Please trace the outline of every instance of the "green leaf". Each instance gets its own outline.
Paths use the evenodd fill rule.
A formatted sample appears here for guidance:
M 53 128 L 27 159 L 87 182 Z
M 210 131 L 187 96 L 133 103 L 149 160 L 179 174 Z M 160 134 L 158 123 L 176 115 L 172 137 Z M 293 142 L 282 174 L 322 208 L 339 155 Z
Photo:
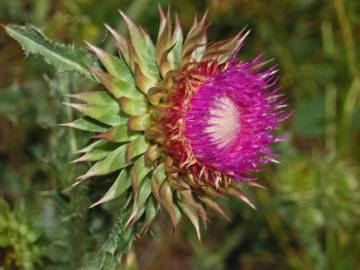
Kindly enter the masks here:
M 125 161 L 125 157 L 127 146 L 128 145 L 122 145 L 108 155 L 105 159 L 94 164 L 88 171 L 85 175 L 79 177 L 78 179 L 81 181 L 89 178 L 95 176 L 105 175 L 111 173 L 120 169 L 124 167 L 129 164 Z
M 84 118 L 80 118 L 71 122 L 66 123 L 62 124 L 61 125 L 85 131 L 94 132 L 103 132 L 107 130 L 107 126 L 95 120 L 88 117 L 82 117 Z
M 116 146 L 113 144 L 108 143 L 92 149 L 79 158 L 73 161 L 74 162 L 80 162 L 97 161 L 101 160 L 105 158 L 113 151 L 114 151 Z
M 131 42 L 133 46 L 137 56 L 139 60 L 139 64 L 145 73 L 150 76 L 156 81 L 159 77 L 159 73 L 158 68 L 156 63 L 155 52 L 155 48 L 150 38 L 146 33 L 141 31 L 124 13 L 120 12 L 126 23 L 130 34 Z
M 152 187 L 152 191 L 155 197 L 159 203 L 161 202 L 160 195 L 160 189 L 162 184 L 165 180 L 166 178 L 166 174 L 164 166 L 164 163 L 162 163 L 154 170 L 151 181 Z
M 181 207 L 182 212 L 188 217 L 196 231 L 198 239 L 201 240 L 200 225 L 199 218 L 197 212 L 189 203 L 185 201 L 179 200 L 178 202 L 180 207 Z
M 166 210 L 169 215 L 170 216 L 173 227 L 175 227 L 177 223 L 177 221 L 175 211 L 175 204 L 173 200 L 173 193 L 171 188 L 169 184 L 168 184 L 166 180 L 162 185 L 160 191 L 160 193 L 161 201 Z
M 91 68 L 91 71 L 99 78 L 103 85 L 115 98 L 119 98 L 125 96 L 125 97 L 134 98 L 138 98 L 140 99 L 144 97 L 142 93 L 137 89 L 135 83 L 131 81 L 126 81 L 110 74 L 102 71 L 95 68 Z
M 119 100 L 121 111 L 131 116 L 137 116 L 145 114 L 147 112 L 148 102 L 146 99 L 133 99 L 125 97 L 121 97 Z
M 128 147 L 126 155 L 126 160 L 129 161 L 141 154 L 145 153 L 148 148 L 149 148 L 149 144 L 146 139 L 145 136 L 140 136 L 133 141 L 128 144 Z
M 22 26 L 11 24 L 3 26 L 5 31 L 13 38 L 20 43 L 25 52 L 29 54 L 39 55 L 43 57 L 46 62 L 54 66 L 58 70 L 62 72 L 67 71 L 76 71 L 90 79 L 96 81 L 95 77 L 88 69 L 88 67 L 97 65 L 97 63 L 93 56 L 84 49 L 52 42 L 42 34 L 39 30 L 32 26 Z
M 119 197 L 131 186 L 131 180 L 128 174 L 126 169 L 123 169 L 117 178 L 114 183 L 102 198 L 92 205 L 91 207 L 104 203 Z
M 134 164 L 131 169 L 130 174 L 132 182 L 133 189 L 135 194 L 137 193 L 139 187 L 142 183 L 144 179 L 153 168 L 152 166 L 149 166 L 146 164 L 144 156 L 141 156 Z M 149 182 L 150 183 L 151 183 L 150 179 Z
M 149 197 L 151 193 L 151 182 L 149 177 L 146 177 L 143 182 L 139 190 L 138 196 L 136 201 L 137 206 L 144 206 Z
M 145 213 L 146 211 L 145 221 L 142 229 L 143 231 L 147 229 L 153 221 L 155 218 L 159 210 L 159 208 L 157 204 L 154 200 L 153 197 L 150 197 L 146 205 L 146 208 Z
M 103 147 L 103 146 L 108 144 L 108 142 L 103 140 L 98 140 L 94 142 L 77 151 L 76 153 L 84 153 L 88 152 L 93 149 L 97 147 Z
M 120 112 L 120 108 L 118 104 L 117 103 L 105 105 L 82 104 L 67 103 L 63 103 L 69 106 L 94 119 L 103 123 L 111 126 L 115 126 L 126 122 L 128 118 L 127 116 Z
M 102 105 L 106 106 L 110 105 L 113 106 L 117 103 L 113 96 L 111 95 L 106 91 L 93 91 L 89 92 L 84 92 L 76 94 L 69 95 L 70 97 L 81 101 L 88 104 L 97 105 Z
M 87 44 L 90 50 L 94 52 L 100 60 L 110 74 L 122 80 L 133 84 L 134 82 L 134 78 L 132 73 L 128 66 L 122 58 L 118 57 L 116 57 L 107 53 L 99 48 L 90 44 Z
M 172 50 L 169 55 L 171 59 L 172 57 L 176 68 L 180 68 L 181 62 L 181 54 L 183 42 L 183 35 L 182 31 L 178 18 L 176 18 L 176 23 L 174 32 L 173 37 L 173 42 L 177 43 L 176 44 L 173 50 Z
M 139 136 L 139 133 L 131 131 L 128 128 L 127 123 L 125 123 L 117 126 L 115 126 L 109 129 L 105 132 L 99 135 L 98 136 L 98 137 L 111 142 L 128 142 L 133 140 Z

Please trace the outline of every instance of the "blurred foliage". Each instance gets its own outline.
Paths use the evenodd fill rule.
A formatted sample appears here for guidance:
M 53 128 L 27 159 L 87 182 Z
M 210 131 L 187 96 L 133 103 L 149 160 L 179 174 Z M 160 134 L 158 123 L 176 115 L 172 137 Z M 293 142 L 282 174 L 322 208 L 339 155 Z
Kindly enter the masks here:
M 40 243 L 40 236 L 39 232 L 31 228 L 31 224 L 26 216 L 27 214 L 23 204 L 12 211 L 4 201 L 0 201 L 0 247 L 3 254 L 1 255 L 3 262 L 1 269 L 8 269 L 16 267 L 23 267 L 26 269 L 35 269 L 41 265 L 42 259 L 45 254 L 45 245 Z
M 282 0 L 267 1 L 231 0 L 209 0 L 205 1 L 173 0 L 171 4 L 180 16 L 184 28 L 188 29 L 194 15 L 202 13 L 208 6 L 213 23 L 208 31 L 211 40 L 230 37 L 246 26 L 253 30 L 240 55 L 247 59 L 265 51 L 279 65 L 281 84 L 285 90 L 294 114 L 284 127 L 287 143 L 276 146 L 280 156 L 280 164 L 266 169 L 259 177 L 269 190 L 252 192 L 259 210 L 253 211 L 237 201 L 222 202 L 231 214 L 231 223 L 214 216 L 205 232 L 203 242 L 199 243 L 189 224 L 184 222 L 174 235 L 166 221 L 160 219 L 153 229 L 153 235 L 136 240 L 136 256 L 138 269 L 247 269 L 360 269 L 359 175 L 360 153 L 359 143 L 360 115 L 359 31 L 360 1 Z M 56 75 L 52 67 L 36 57 L 25 58 L 19 45 L 0 29 L 0 195 L 2 199 L 0 209 L 0 269 L 77 269 L 91 258 L 96 250 L 106 253 L 111 246 L 103 246 L 109 233 L 119 237 L 111 228 L 124 202 L 119 200 L 88 210 L 89 205 L 103 192 L 89 183 L 70 189 L 74 179 L 85 168 L 69 165 L 75 151 L 86 143 L 86 134 L 75 132 L 57 125 L 75 118 L 62 104 L 67 101 L 66 94 L 93 89 L 97 86 L 74 74 L 64 73 Z M 30 23 L 43 30 L 48 37 L 59 42 L 84 46 L 83 40 L 95 43 L 110 50 L 114 50 L 114 44 L 105 30 L 104 22 L 124 32 L 124 26 L 116 10 L 124 10 L 155 37 L 158 25 L 157 3 L 166 6 L 168 1 L 140 0 L 71 0 L 1 0 L 0 5 L 0 23 Z M 134 252 L 123 258 L 134 270 Z M 112 184 L 105 180 L 102 185 L 104 190 Z

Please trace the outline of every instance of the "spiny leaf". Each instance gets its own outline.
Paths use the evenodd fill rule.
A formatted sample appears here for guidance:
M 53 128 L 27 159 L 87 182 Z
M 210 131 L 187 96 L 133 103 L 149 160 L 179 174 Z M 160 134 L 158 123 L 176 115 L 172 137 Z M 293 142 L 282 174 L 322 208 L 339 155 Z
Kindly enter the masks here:
M 137 202 L 136 202 L 138 206 L 144 206 L 149 197 L 151 193 L 151 182 L 149 177 L 146 177 L 141 185 L 137 198 Z
M 229 217 L 228 216 L 221 206 L 218 204 L 213 200 L 210 197 L 206 196 L 198 196 L 202 203 L 208 207 L 212 209 L 221 215 L 226 219 L 229 221 L 230 221 Z
M 135 131 L 144 131 L 150 124 L 151 120 L 151 116 L 150 114 L 146 114 L 146 115 L 137 116 L 133 116 L 129 117 L 128 124 L 129 129 Z
M 134 164 L 131 169 L 130 174 L 132 182 L 133 189 L 135 195 L 137 192 L 139 187 L 148 173 L 154 168 L 151 166 L 146 165 L 144 156 L 141 156 Z
M 126 160 L 129 161 L 136 157 L 137 156 L 142 154 L 145 153 L 149 146 L 149 144 L 145 137 L 144 136 L 140 136 L 133 141 L 129 143 L 127 148 L 126 155 Z
M 78 179 L 81 181 L 89 178 L 95 176 L 105 175 L 113 172 L 122 168 L 126 166 L 127 164 L 125 160 L 125 155 L 127 147 L 127 145 L 122 145 L 108 155 L 105 159 L 94 164 L 88 171 L 85 175 L 79 177 Z
M 133 202 L 133 206 L 132 211 L 130 217 L 127 222 L 126 226 L 133 224 L 139 219 L 140 219 L 144 212 L 145 212 L 146 206 L 146 202 L 150 196 L 151 192 L 151 186 L 149 177 L 146 177 L 142 183 L 138 193 L 137 193 L 135 198 Z
M 66 71 L 76 71 L 90 79 L 95 81 L 96 77 L 88 70 L 88 66 L 97 66 L 95 59 L 84 49 L 80 48 L 76 48 L 73 46 L 66 46 L 62 44 L 52 42 L 48 39 L 38 30 L 32 26 L 21 26 L 13 24 L 8 24 L 10 25 L 3 26 L 6 32 L 13 38 L 20 43 L 26 53 L 43 56 L 46 62 L 54 66 L 58 70 L 63 72 Z
M 76 153 L 84 153 L 88 152 L 93 149 L 99 147 L 103 147 L 103 146 L 108 144 L 108 142 L 104 140 L 98 140 L 94 142 L 77 151 Z
M 152 187 L 152 191 L 155 197 L 159 203 L 161 202 L 160 195 L 160 189 L 162 184 L 165 180 L 166 178 L 166 174 L 164 166 L 164 164 L 162 163 L 154 170 L 151 181 Z
M 92 91 L 90 92 L 84 92 L 76 94 L 69 95 L 70 97 L 81 101 L 88 104 L 97 105 L 102 105 L 106 106 L 110 105 L 112 106 L 116 105 L 116 101 L 112 95 L 111 95 L 106 91 Z
M 119 100 L 121 111 L 131 116 L 137 116 L 145 114 L 147 111 L 147 107 L 148 103 L 146 99 L 132 99 L 125 97 L 121 97 Z
M 112 75 L 94 68 L 90 68 L 91 71 L 97 76 L 108 91 L 116 98 L 125 97 L 139 99 L 143 98 L 143 94 L 137 89 L 134 83 L 120 79 Z
M 85 131 L 94 132 L 103 132 L 107 130 L 107 125 L 106 125 L 88 117 L 83 117 L 81 118 L 80 118 L 71 122 L 66 123 L 62 124 L 61 125 Z
M 155 47 L 146 33 L 138 28 L 125 14 L 120 11 L 121 14 L 127 24 L 130 35 L 132 45 L 134 48 L 137 56 L 139 60 L 139 64 L 145 73 L 150 76 L 155 80 L 159 79 L 158 69 L 156 64 L 155 53 Z
M 99 147 L 95 147 L 97 148 L 92 149 L 79 158 L 76 159 L 72 162 L 98 161 L 103 159 L 107 157 L 111 152 L 115 150 L 115 146 L 112 144 L 106 144 Z
M 165 181 L 162 185 L 160 190 L 160 194 L 161 200 L 160 200 L 165 208 L 171 219 L 173 227 L 175 228 L 177 221 L 175 213 L 175 205 L 173 199 L 173 194 L 170 185 Z
M 227 188 L 226 187 L 226 192 L 231 195 L 237 198 L 238 198 L 247 204 L 254 209 L 256 209 L 255 205 L 254 205 L 245 193 L 240 190 L 240 188 L 234 185 L 232 185 Z
M 88 43 L 87 44 L 87 45 L 91 51 L 93 51 L 97 56 L 110 74 L 124 81 L 130 82 L 134 82 L 134 79 L 132 74 L 126 63 L 124 62 L 122 58 L 116 57 L 107 53 L 99 48 Z
M 181 58 L 181 54 L 183 42 L 183 35 L 181 26 L 179 20 L 178 16 L 176 16 L 175 27 L 175 29 L 173 35 L 173 43 L 176 44 L 174 48 L 170 54 L 170 58 L 172 58 L 176 68 L 179 68 L 180 66 Z
M 204 224 L 206 225 L 208 218 L 205 210 L 202 205 L 202 204 L 195 200 L 191 191 L 189 190 L 181 190 L 183 191 L 179 191 L 179 193 L 181 196 L 181 201 L 185 202 L 189 205 L 195 209 L 201 218 Z
M 69 106 L 96 120 L 108 125 L 113 126 L 115 126 L 123 123 L 126 122 L 127 118 L 125 115 L 120 112 L 120 108 L 118 104 L 100 105 L 84 104 L 64 103 L 64 104 Z
M 109 129 L 105 132 L 101 134 L 100 134 L 96 137 L 112 142 L 127 142 L 131 141 L 135 139 L 139 136 L 139 133 L 135 132 L 129 130 L 126 123 L 115 126 Z
M 145 213 L 146 211 L 145 221 L 143 226 L 141 230 L 142 232 L 146 231 L 151 224 L 155 218 L 159 210 L 159 208 L 157 204 L 154 200 L 153 197 L 150 197 L 146 205 Z
M 131 180 L 128 174 L 126 169 L 123 169 L 117 178 L 114 183 L 102 198 L 92 205 L 91 207 L 104 203 L 119 197 L 131 186 Z
M 198 239 L 201 240 L 200 226 L 199 219 L 197 213 L 197 212 L 189 203 L 185 201 L 179 200 L 178 202 L 180 207 L 181 207 L 182 212 L 187 216 L 193 225 L 196 231 Z

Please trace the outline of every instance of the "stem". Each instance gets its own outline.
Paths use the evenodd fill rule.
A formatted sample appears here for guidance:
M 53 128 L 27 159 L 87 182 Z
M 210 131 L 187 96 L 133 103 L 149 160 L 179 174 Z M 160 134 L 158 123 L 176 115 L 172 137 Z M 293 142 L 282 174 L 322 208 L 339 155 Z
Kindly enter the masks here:
M 359 72 L 357 64 L 357 58 L 351 26 L 347 16 L 343 0 L 333 0 L 333 2 L 337 16 L 341 29 L 341 31 L 346 48 L 347 56 L 348 67 L 353 77 L 353 81 L 345 99 L 343 108 L 342 123 L 341 145 L 342 155 L 346 156 L 349 150 L 350 150 L 348 141 L 350 140 L 349 136 L 350 132 L 349 131 L 353 114 L 358 100 L 360 95 L 360 79 Z
M 70 209 L 69 209 L 72 219 L 71 218 L 70 241 L 69 258 L 71 269 L 78 269 L 81 263 L 81 260 L 88 248 L 89 244 L 89 236 L 87 222 L 87 214 L 89 205 L 88 192 L 88 185 L 84 184 L 79 186 L 70 193 Z M 69 102 L 69 89 L 78 89 L 77 81 L 78 81 L 77 75 L 68 73 L 65 73 L 60 83 L 60 89 L 65 98 L 65 102 Z M 73 129 L 68 129 L 67 132 L 69 144 L 69 161 L 73 154 L 77 151 L 78 147 L 76 137 Z M 68 171 L 66 184 L 70 184 L 73 182 L 75 175 L 75 170 L 74 166 L 70 166 Z M 66 121 L 69 122 L 73 120 L 73 110 L 68 106 L 66 106 L 65 113 Z
M 330 153 L 331 157 L 335 157 L 336 155 L 336 102 L 337 90 L 335 86 L 336 85 L 330 84 L 326 86 L 326 144 L 327 152 Z
M 99 251 L 91 256 L 92 259 L 81 269 L 86 270 L 113 270 L 118 269 L 122 259 L 125 254 L 130 251 L 133 242 L 135 237 L 135 230 L 133 226 L 129 227 L 125 227 L 126 222 L 130 213 L 129 211 L 124 211 L 126 212 L 121 212 L 114 225 L 111 232 L 108 237 L 108 238 L 102 246 Z

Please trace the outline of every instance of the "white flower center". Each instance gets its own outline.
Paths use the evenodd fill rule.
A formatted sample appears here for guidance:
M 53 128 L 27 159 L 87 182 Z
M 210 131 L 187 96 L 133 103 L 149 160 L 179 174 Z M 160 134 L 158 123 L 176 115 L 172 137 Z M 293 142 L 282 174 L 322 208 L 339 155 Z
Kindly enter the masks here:
M 210 136 L 218 145 L 219 148 L 222 148 L 226 146 L 234 140 L 240 131 L 240 112 L 238 107 L 228 96 L 224 96 L 216 99 L 214 102 L 214 106 L 210 109 L 209 114 L 208 126 L 205 130 Z

